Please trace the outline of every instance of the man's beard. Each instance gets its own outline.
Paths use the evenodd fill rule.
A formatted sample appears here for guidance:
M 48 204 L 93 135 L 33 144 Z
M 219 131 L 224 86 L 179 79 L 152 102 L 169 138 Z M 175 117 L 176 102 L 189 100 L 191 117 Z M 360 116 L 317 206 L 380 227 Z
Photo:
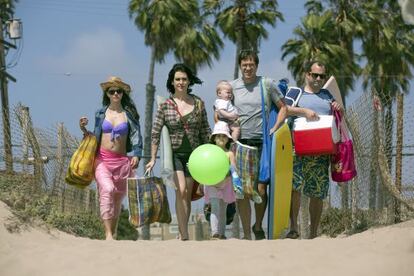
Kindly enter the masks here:
M 317 81 L 312 81 L 312 86 L 314 90 L 319 91 L 323 86 L 323 82 Z

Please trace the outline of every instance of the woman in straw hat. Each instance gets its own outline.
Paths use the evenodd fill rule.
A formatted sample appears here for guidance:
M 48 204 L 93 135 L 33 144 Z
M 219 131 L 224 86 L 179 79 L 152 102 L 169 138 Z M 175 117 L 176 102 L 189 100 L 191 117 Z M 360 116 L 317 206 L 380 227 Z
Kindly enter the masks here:
M 175 184 L 177 188 L 176 193 L 176 210 L 181 240 L 189 240 L 188 227 L 188 223 L 191 210 L 191 196 L 194 182 L 187 168 L 187 162 L 192 151 L 201 144 L 208 143 L 209 136 L 211 132 L 207 118 L 207 114 L 202 100 L 198 97 L 190 94 L 192 85 L 202 83 L 200 79 L 184 64 L 175 64 L 169 73 L 166 85 L 171 97 L 159 105 L 154 122 L 152 130 L 152 138 L 151 159 L 146 166 L 147 171 L 151 170 L 155 164 L 157 151 L 160 141 L 161 130 L 164 125 L 168 128 L 173 152 L 174 176 Z
M 94 134 L 98 141 L 98 148 L 95 160 L 95 178 L 99 193 L 100 211 L 104 226 L 107 240 L 112 240 L 116 234 L 118 218 L 120 214 L 122 201 L 127 191 L 127 178 L 135 175 L 135 170 L 138 166 L 142 153 L 142 139 L 139 121 L 139 116 L 136 107 L 129 95 L 131 91 L 130 86 L 124 82 L 118 77 L 110 77 L 107 81 L 100 84 L 103 92 L 103 96 L 102 101 L 103 107 L 98 110 L 95 115 L 95 123 Z M 79 124 L 82 131 L 87 132 L 85 127 L 88 123 L 87 117 L 82 117 Z M 127 156 L 127 152 L 134 152 L 132 157 Z

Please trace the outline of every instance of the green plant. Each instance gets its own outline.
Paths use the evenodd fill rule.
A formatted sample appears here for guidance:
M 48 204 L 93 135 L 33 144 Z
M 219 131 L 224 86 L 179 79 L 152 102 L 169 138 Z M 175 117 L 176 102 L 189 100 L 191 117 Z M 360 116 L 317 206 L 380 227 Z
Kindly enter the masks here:
M 139 235 L 137 229 L 130 224 L 129 221 L 129 214 L 128 210 L 127 210 L 122 207 L 122 208 L 118 224 L 117 239 L 120 240 L 137 240 Z

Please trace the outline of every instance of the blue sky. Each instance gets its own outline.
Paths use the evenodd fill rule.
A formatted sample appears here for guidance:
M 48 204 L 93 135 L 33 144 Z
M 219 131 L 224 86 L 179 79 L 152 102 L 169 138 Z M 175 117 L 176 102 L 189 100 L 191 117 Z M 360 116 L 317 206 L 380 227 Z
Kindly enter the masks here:
M 93 121 L 94 111 L 101 105 L 101 91 L 99 85 L 111 75 L 118 75 L 133 87 L 133 97 L 142 116 L 141 125 L 144 121 L 145 88 L 148 78 L 150 51 L 144 44 L 143 33 L 139 32 L 127 14 L 128 0 L 74 0 L 70 1 L 56 0 L 20 0 L 16 5 L 15 17 L 23 21 L 23 38 L 20 42 L 22 46 L 20 58 L 16 66 L 8 70 L 17 79 L 17 83 L 9 83 L 9 100 L 11 107 L 19 102 L 29 106 L 34 124 L 38 127 L 49 127 L 61 121 L 74 135 L 80 135 L 78 128 L 78 118 L 82 115 L 86 115 Z M 293 36 L 292 31 L 300 22 L 300 18 L 306 13 L 303 7 L 304 1 L 279 1 L 279 7 L 285 18 L 285 22 L 278 22 L 276 28 L 269 29 L 269 39 L 262 42 L 259 55 L 260 59 L 259 73 L 277 79 L 288 76 L 293 82 L 286 65 L 288 59 L 281 61 L 281 45 Z M 225 41 L 220 60 L 215 62 L 212 68 L 205 67 L 199 70 L 198 75 L 204 82 L 202 86 L 195 86 L 193 91 L 205 100 L 211 125 L 212 123 L 212 107 L 215 96 L 215 84 L 220 79 L 232 79 L 235 53 L 235 46 L 229 41 Z M 167 96 L 165 83 L 168 71 L 175 62 L 174 58 L 170 55 L 166 59 L 164 64 L 157 64 L 155 70 L 155 84 L 159 95 Z M 11 50 L 7 56 L 9 63 L 14 56 L 16 50 Z M 360 93 L 354 92 L 347 101 L 351 103 Z
M 9 101 L 11 106 L 19 102 L 29 106 L 34 124 L 39 127 L 49 127 L 61 121 L 74 134 L 81 134 L 78 130 L 78 118 L 83 114 L 93 120 L 94 111 L 100 106 L 101 94 L 99 83 L 105 81 L 109 75 L 118 75 L 133 86 L 133 97 L 142 116 L 141 125 L 144 121 L 145 87 L 148 77 L 150 49 L 145 46 L 143 40 L 143 33 L 139 32 L 127 15 L 128 0 L 76 0 L 70 1 L 54 0 L 20 0 L 16 7 L 15 16 L 23 21 L 23 47 L 21 56 L 17 65 L 8 71 L 17 78 L 17 83 L 9 83 Z M 285 63 L 280 61 L 281 52 L 280 47 L 291 35 L 292 31 L 304 13 L 303 5 L 304 1 L 280 1 L 280 9 L 285 17 L 285 22 L 278 22 L 276 29 L 269 29 L 269 39 L 263 42 L 260 51 L 259 73 L 275 78 L 290 76 Z M 212 106 L 215 95 L 215 84 L 220 79 L 232 79 L 235 50 L 235 46 L 230 41 L 225 41 L 225 46 L 221 54 L 221 59 L 215 63 L 213 68 L 202 68 L 197 74 L 204 81 L 203 85 L 194 87 L 194 93 L 202 97 L 206 102 L 207 107 Z M 173 56 L 168 56 L 164 64 L 157 64 L 155 70 L 155 83 L 158 94 L 167 96 L 165 83 L 168 71 L 175 62 Z M 212 108 L 207 110 L 212 124 Z M 14 54 L 11 50 L 6 58 L 11 59 Z

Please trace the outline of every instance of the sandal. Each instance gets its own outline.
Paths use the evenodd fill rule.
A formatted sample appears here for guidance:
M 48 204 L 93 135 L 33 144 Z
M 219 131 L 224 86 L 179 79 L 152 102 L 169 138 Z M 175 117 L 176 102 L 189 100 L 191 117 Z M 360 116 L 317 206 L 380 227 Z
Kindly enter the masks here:
M 265 239 L 265 231 L 264 233 L 263 229 L 257 230 L 256 231 L 254 227 L 255 227 L 253 224 L 252 229 L 252 230 L 255 236 L 255 240 L 261 240 Z
M 219 234 L 216 234 L 212 235 L 210 239 L 213 240 L 219 240 L 220 239 L 220 235 Z
M 253 191 L 252 196 L 252 200 L 255 202 L 253 203 L 260 204 L 262 203 L 262 199 L 260 195 L 255 191 Z M 263 231 L 262 229 L 261 231 Z
M 286 236 L 285 238 L 292 239 L 297 239 L 299 238 L 299 234 L 298 232 L 294 230 L 290 230 Z

